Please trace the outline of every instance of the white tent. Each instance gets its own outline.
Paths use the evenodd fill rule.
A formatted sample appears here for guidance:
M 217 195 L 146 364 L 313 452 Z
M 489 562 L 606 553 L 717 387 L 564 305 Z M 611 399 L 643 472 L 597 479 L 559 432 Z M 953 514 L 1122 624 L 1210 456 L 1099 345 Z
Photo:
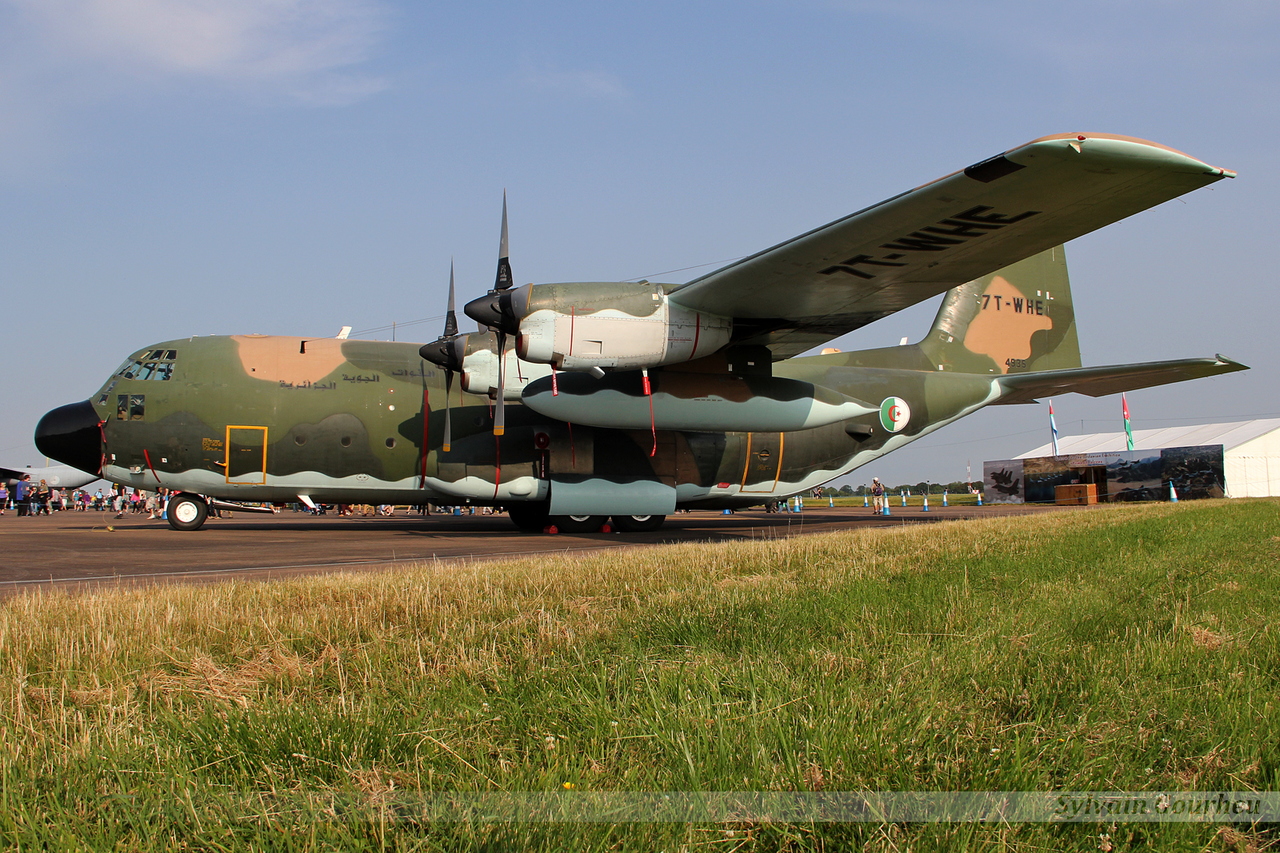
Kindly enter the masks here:
M 1158 450 L 1163 448 L 1214 445 L 1222 445 L 1226 492 L 1229 497 L 1256 497 L 1280 495 L 1280 419 L 1258 419 L 1245 421 L 1153 429 L 1133 430 L 1135 450 Z M 1127 450 L 1125 433 L 1120 431 L 1059 437 L 1057 455 L 1116 452 Z M 1052 443 L 1047 443 L 1014 458 L 1021 459 L 1054 456 Z

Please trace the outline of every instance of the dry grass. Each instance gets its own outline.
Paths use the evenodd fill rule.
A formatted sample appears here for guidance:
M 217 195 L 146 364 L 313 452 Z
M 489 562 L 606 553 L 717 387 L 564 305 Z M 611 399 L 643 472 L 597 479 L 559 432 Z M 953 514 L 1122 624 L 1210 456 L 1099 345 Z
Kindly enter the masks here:
M 97 846 L 169 847 L 117 812 L 96 836 L 101 796 L 133 778 L 152 778 L 159 794 L 128 789 L 182 836 L 223 844 L 227 816 L 214 806 L 231 789 L 278 797 L 280 791 L 345 792 L 382 811 L 404 791 L 599 789 L 1003 789 L 1273 786 L 1280 759 L 1258 733 L 1280 724 L 1276 708 L 1260 701 L 1278 653 L 1275 632 L 1277 538 L 1256 531 L 1278 527 L 1275 501 L 1142 506 L 743 543 L 654 547 L 645 551 L 479 564 L 428 564 L 392 574 L 329 576 L 283 582 L 30 595 L 0 605 L 0 775 L 9 791 L 41 791 L 30 818 L 0 819 L 9 840 L 44 845 L 50 838 L 34 827 L 62 822 Z M 598 844 L 725 849 L 822 848 L 845 835 L 752 827 L 735 836 L 659 832 L 643 844 L 587 834 Z M 942 849 L 958 840 L 951 827 L 932 834 L 862 827 L 847 838 L 870 849 Z M 196 787 L 207 802 L 187 813 L 165 800 L 165 786 Z M 1266 835 L 1193 834 L 1201 846 L 1266 845 Z M 1001 844 L 1004 836 L 960 833 L 959 841 Z M 334 829 L 342 846 L 362 846 L 368 837 Z M 250 839 L 274 820 L 257 811 Z

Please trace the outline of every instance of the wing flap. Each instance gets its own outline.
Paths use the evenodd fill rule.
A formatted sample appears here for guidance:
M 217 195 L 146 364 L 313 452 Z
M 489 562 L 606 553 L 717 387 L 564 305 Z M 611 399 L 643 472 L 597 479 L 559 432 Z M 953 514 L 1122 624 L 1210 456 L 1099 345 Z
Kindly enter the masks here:
M 1005 375 L 996 379 L 1004 391 L 999 400 L 999 404 L 1030 403 L 1041 397 L 1048 397 L 1072 392 L 1097 397 L 1249 369 L 1246 365 L 1219 355 L 1213 358 L 1201 358 Z
M 1070 134 L 1042 138 L 853 214 L 672 289 L 672 300 L 693 309 L 734 318 L 737 342 L 769 345 L 778 359 L 788 357 L 1022 259 L 1177 196 L 1234 174 L 1158 144 L 1121 136 Z

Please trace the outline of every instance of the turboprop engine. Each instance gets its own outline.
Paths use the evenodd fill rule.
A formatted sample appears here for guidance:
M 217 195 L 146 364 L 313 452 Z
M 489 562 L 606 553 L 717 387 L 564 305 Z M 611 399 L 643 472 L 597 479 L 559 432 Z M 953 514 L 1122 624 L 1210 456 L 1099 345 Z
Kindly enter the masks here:
M 672 302 L 662 286 L 648 283 L 592 282 L 578 283 L 531 284 L 476 299 L 464 307 L 466 314 L 482 324 L 516 334 L 516 352 L 521 359 L 570 371 L 649 368 L 689 361 L 715 352 L 730 342 L 732 320 L 696 311 Z
M 423 346 L 419 352 L 429 361 L 460 375 L 463 390 L 469 394 L 486 395 L 495 399 L 500 382 L 504 385 L 504 398 L 509 401 L 519 400 L 525 386 L 532 381 L 550 374 L 551 366 L 519 360 L 510 342 L 504 342 L 504 370 L 499 370 L 496 335 L 492 332 L 482 331 L 452 336 L 448 341 L 443 339 Z
M 500 370 L 497 349 L 498 344 L 495 333 L 478 332 L 467 335 L 461 362 L 462 387 L 467 393 L 487 395 L 496 400 L 497 388 L 502 384 L 504 398 L 509 401 L 519 400 L 526 385 L 531 381 L 550 375 L 551 369 L 550 365 L 533 363 L 520 359 L 511 343 L 505 342 L 502 358 L 505 362 Z

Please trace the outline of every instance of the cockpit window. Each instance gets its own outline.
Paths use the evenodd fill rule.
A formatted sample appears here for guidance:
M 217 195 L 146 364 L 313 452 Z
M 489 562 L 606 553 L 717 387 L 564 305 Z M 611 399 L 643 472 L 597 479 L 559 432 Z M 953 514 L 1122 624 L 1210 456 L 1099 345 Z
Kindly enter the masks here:
M 145 395 L 118 395 L 116 416 L 118 420 L 143 420 L 145 413 Z
M 173 362 L 177 360 L 177 351 L 157 349 L 143 353 L 139 357 L 127 360 L 118 368 L 114 375 L 127 379 L 150 380 L 167 380 L 171 378 L 174 366 Z

